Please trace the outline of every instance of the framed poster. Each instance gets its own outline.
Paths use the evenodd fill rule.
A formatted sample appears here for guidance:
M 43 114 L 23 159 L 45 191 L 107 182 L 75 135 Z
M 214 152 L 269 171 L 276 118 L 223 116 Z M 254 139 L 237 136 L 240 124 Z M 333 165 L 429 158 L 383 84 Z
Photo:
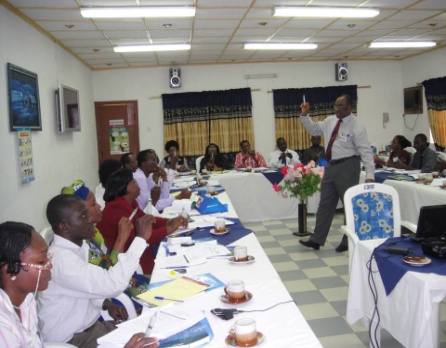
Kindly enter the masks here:
M 40 110 L 40 106 L 37 74 L 26 70 L 10 63 L 7 64 L 8 72 L 9 106 L 10 124 L 10 131 L 14 131 L 20 128 L 28 128 L 31 130 L 42 130 Z

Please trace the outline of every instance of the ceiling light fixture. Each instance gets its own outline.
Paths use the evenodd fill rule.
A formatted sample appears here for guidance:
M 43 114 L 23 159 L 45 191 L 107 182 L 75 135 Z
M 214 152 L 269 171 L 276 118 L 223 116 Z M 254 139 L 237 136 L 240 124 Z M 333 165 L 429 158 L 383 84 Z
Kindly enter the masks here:
M 114 49 L 115 52 L 140 52 L 161 51 L 171 51 L 186 50 L 190 50 L 191 46 L 190 44 L 154 44 L 152 45 L 135 45 L 119 46 L 115 46 Z
M 160 18 L 171 17 L 194 17 L 196 12 L 196 8 L 189 6 L 179 7 L 168 6 L 164 7 L 84 7 L 80 9 L 81 15 L 85 18 Z
M 337 7 L 288 7 L 282 6 L 280 7 L 274 7 L 273 12 L 273 16 L 284 17 L 320 17 L 343 18 L 371 18 L 376 16 L 380 13 L 378 9 L 366 8 L 359 8 Z
M 372 48 L 421 48 L 432 47 L 436 45 L 436 43 L 431 41 L 406 41 L 400 42 L 395 41 L 391 42 L 374 42 L 370 43 L 369 47 Z
M 244 45 L 244 49 L 257 50 L 306 50 L 315 49 L 319 46 L 317 44 L 307 43 L 245 43 Z

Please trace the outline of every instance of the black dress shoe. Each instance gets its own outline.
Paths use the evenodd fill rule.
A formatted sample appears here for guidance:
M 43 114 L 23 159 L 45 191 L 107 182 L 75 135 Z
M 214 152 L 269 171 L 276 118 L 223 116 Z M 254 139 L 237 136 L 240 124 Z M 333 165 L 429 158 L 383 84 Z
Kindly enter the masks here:
M 319 250 L 320 246 L 320 245 L 316 243 L 311 241 L 312 240 L 305 240 L 307 241 L 301 240 L 299 240 L 299 243 L 307 247 L 312 248 L 315 250 Z
M 335 248 L 336 252 L 343 252 L 348 250 L 348 245 L 340 244 L 336 249 Z

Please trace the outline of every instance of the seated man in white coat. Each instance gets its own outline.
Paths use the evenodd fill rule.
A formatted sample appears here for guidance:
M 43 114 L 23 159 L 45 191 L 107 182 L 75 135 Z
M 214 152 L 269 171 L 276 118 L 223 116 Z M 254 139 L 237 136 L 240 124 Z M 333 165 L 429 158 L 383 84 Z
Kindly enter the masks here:
M 122 293 L 129 284 L 129 280 L 138 266 L 140 257 L 144 251 L 152 232 L 153 216 L 146 215 L 135 221 L 136 237 L 126 252 L 119 254 L 117 263 L 108 270 L 89 263 L 89 247 L 85 240 L 93 237 L 94 229 L 94 224 L 91 220 L 85 202 L 80 198 L 74 195 L 62 195 L 55 196 L 48 204 L 46 213 L 49 222 L 55 234 L 53 243 L 49 246 L 49 253 L 52 253 L 52 279 L 47 289 L 38 295 L 38 306 L 39 326 L 43 341 L 66 342 L 82 348 L 97 347 L 97 339 L 116 328 L 113 321 L 99 321 L 100 309 L 107 309 L 114 320 L 127 319 L 127 314 L 124 307 L 113 304 L 109 299 Z M 128 220 L 129 234 L 134 225 Z
M 294 165 L 300 162 L 298 154 L 292 150 L 287 148 L 287 144 L 284 138 L 281 137 L 277 139 L 277 147 L 278 149 L 273 152 L 269 155 L 268 166 L 272 168 L 280 168 L 289 165 Z

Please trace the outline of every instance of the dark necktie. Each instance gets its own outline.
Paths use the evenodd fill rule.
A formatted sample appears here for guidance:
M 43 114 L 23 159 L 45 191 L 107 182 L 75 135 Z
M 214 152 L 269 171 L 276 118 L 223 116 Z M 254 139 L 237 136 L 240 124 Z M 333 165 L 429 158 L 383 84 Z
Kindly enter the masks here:
M 284 165 L 286 165 L 286 154 L 285 157 L 282 158 L 281 163 Z M 285 154 L 284 152 L 283 154 Z
M 337 136 L 340 125 L 342 121 L 342 119 L 339 119 L 335 127 L 334 128 L 330 139 L 326 150 L 326 156 L 325 156 L 327 161 L 330 161 L 332 156 L 332 147 L 335 140 Z

